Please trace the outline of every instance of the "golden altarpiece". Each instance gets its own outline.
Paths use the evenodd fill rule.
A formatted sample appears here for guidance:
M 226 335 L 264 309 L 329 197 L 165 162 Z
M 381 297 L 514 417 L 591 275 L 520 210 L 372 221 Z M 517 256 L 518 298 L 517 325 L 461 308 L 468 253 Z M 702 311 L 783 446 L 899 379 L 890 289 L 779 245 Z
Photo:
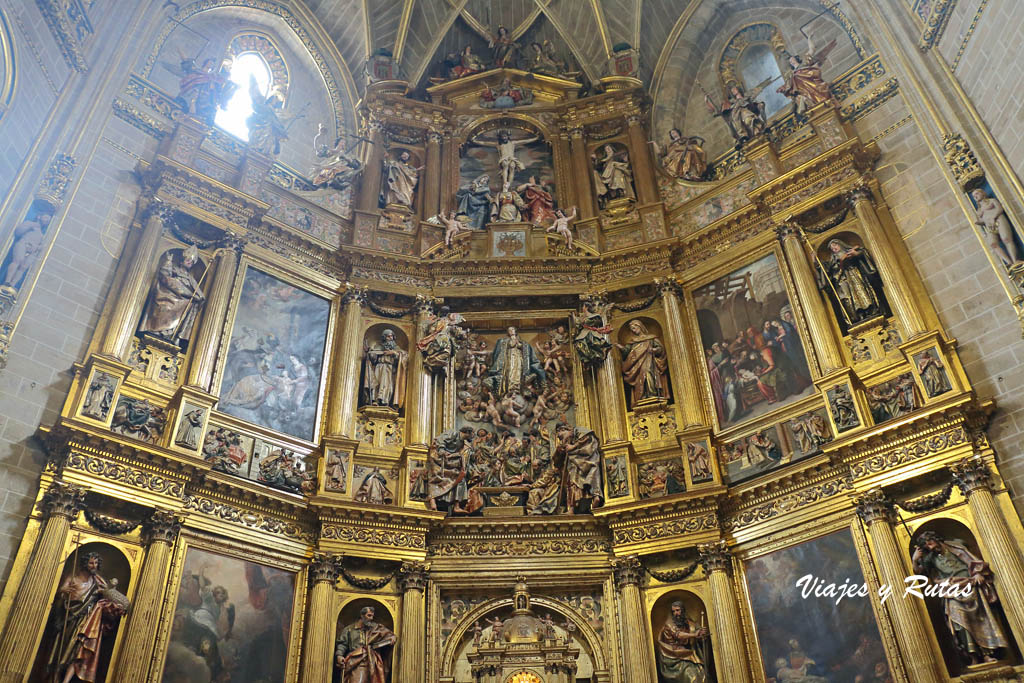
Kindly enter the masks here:
M 844 649 L 828 680 L 1019 680 L 1024 624 L 1023 536 L 984 432 L 994 404 L 975 395 L 898 236 L 873 171 L 881 156 L 829 101 L 810 108 L 784 143 L 761 133 L 742 144 L 750 169 L 708 184 L 666 178 L 647 141 L 645 97 L 639 80 L 609 77 L 601 94 L 582 96 L 578 82 L 501 68 L 431 86 L 425 100 L 408 98 L 404 81 L 376 80 L 361 103 L 360 178 L 350 186 L 353 214 L 337 248 L 274 219 L 257 190 L 277 168 L 268 150 L 245 146 L 229 161 L 211 159 L 208 124 L 186 114 L 138 171 L 144 191 L 106 308 L 57 422 L 39 427 L 49 454 L 36 505 L 0 607 L 2 677 L 17 682 L 45 669 L 53 645 L 54 598 L 96 552 L 103 560 L 105 617 L 89 626 L 102 644 L 100 675 L 111 681 L 188 680 L 189 664 L 213 675 L 254 665 L 249 680 L 329 681 L 353 662 L 350 638 L 364 638 L 364 673 L 382 665 L 384 680 L 405 683 L 653 683 L 698 661 L 708 681 L 812 680 L 814 613 L 838 609 L 835 590 L 808 589 L 808 582 L 864 584 L 846 634 L 826 634 Z M 950 539 L 999 597 L 983 605 L 1006 639 L 976 645 L 971 663 L 956 660 L 940 597 L 902 598 L 905 576 L 916 573 L 927 539 Z M 668 211 L 660 199 L 667 182 L 690 198 Z M 681 656 L 668 662 L 661 646 L 682 630 Z M 554 231 L 551 195 L 573 221 Z M 515 104 L 528 90 L 530 107 L 494 107 L 495 92 Z M 537 158 L 549 160 L 548 176 L 526 177 Z

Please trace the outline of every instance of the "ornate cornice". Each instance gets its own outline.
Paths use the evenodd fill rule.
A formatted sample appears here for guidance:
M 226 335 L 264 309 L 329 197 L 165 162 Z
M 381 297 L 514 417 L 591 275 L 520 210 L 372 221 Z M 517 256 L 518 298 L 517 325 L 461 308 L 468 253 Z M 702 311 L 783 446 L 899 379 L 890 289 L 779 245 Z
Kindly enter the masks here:
M 184 498 L 183 509 L 206 515 L 231 524 L 311 544 L 315 542 L 316 536 L 309 528 L 299 522 L 274 516 L 249 509 L 245 509 L 201 495 L 189 493 Z
M 73 447 L 63 464 L 64 470 L 73 470 L 121 484 L 146 492 L 174 498 L 182 498 L 184 491 L 184 481 L 163 475 L 159 472 L 132 466 L 97 455 L 91 455 Z
M 41 512 L 47 517 L 58 516 L 73 520 L 77 517 L 80 511 L 84 508 L 87 489 L 83 487 L 61 481 L 53 481 L 43 495 L 38 505 Z

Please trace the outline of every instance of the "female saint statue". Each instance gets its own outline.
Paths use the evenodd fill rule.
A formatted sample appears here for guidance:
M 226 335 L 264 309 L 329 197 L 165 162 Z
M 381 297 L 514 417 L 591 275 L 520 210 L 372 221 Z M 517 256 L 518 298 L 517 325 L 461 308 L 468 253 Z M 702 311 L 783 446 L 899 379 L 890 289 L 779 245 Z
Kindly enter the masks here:
M 878 272 L 873 260 L 868 251 L 862 246 L 849 244 L 837 238 L 833 238 L 828 243 L 828 248 L 831 253 L 828 261 L 824 264 L 835 291 L 851 325 L 882 314 L 881 299 L 873 281 L 877 278 Z

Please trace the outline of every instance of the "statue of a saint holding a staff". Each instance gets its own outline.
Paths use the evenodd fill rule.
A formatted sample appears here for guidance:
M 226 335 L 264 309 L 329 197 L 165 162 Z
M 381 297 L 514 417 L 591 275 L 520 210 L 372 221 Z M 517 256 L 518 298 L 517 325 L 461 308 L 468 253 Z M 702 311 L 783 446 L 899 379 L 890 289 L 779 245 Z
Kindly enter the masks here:
M 179 346 L 191 338 L 196 317 L 206 299 L 200 288 L 205 272 L 195 244 L 185 249 L 170 249 L 161 256 L 154 281 L 151 287 L 138 330 L 145 336 L 152 336 Z

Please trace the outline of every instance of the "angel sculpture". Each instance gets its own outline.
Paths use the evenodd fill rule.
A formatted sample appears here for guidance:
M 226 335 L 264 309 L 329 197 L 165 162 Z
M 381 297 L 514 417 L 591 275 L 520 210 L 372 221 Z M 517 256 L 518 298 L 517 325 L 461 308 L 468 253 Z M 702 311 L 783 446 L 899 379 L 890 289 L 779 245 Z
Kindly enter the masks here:
M 496 36 L 491 34 L 488 45 L 493 51 L 493 62 L 495 67 L 500 68 L 515 68 L 519 46 L 512 38 L 507 28 L 503 26 L 499 26 Z
M 325 159 L 325 163 L 314 165 L 312 184 L 319 189 L 328 187 L 340 191 L 347 189 L 362 172 L 362 164 L 358 159 L 350 155 L 348 149 L 343 149 L 342 138 L 337 139 L 333 148 L 329 148 L 327 144 L 323 139 L 327 132 L 326 126 L 320 122 L 318 132 L 313 141 L 314 152 L 318 158 Z
M 239 86 L 229 79 L 233 61 L 229 57 L 222 61 L 216 72 L 214 68 L 217 60 L 212 58 L 204 60 L 201 66 L 197 65 L 196 59 L 182 54 L 178 66 L 162 61 L 161 66 L 179 77 L 179 92 L 174 101 L 183 109 L 208 125 L 212 125 L 218 110 L 225 109 Z
M 455 218 L 455 212 L 450 212 L 446 215 L 443 211 L 436 216 L 437 221 L 446 228 L 444 238 L 445 246 L 451 247 L 453 238 L 461 232 L 469 232 L 470 230 L 464 222 L 460 221 Z M 427 221 L 432 222 L 433 218 Z
M 556 216 L 554 221 L 546 230 L 546 232 L 555 232 L 564 238 L 568 249 L 572 251 L 573 245 L 573 236 L 569 225 L 569 221 L 574 220 L 577 215 L 576 208 L 574 205 L 570 214 L 566 214 L 560 209 L 556 210 Z
M 787 60 L 792 70 L 786 82 L 776 90 L 792 100 L 794 113 L 798 120 L 804 120 L 806 111 L 820 103 L 834 100 L 829 84 L 822 79 L 821 66 L 836 44 L 834 39 L 815 54 L 813 41 L 808 37 L 808 52 L 803 55 L 790 55 Z
M 715 105 L 705 90 L 705 103 L 710 113 L 714 116 L 720 116 L 729 127 L 730 131 L 737 143 L 737 147 L 765 131 L 767 127 L 765 115 L 765 103 L 756 100 L 757 96 L 776 78 L 769 78 L 757 85 L 750 94 L 746 94 L 740 85 L 733 83 L 728 88 L 726 100 L 719 105 Z
M 472 140 L 471 145 L 494 147 L 498 152 L 498 164 L 501 171 L 502 185 L 511 185 L 517 171 L 525 170 L 525 166 L 516 156 L 516 151 L 519 146 L 530 144 L 539 140 L 539 135 L 523 139 L 513 139 L 509 130 L 500 130 L 497 135 L 497 143 L 484 140 Z
M 653 148 L 656 156 L 660 159 L 661 167 L 664 172 L 673 177 L 693 181 L 702 180 L 707 172 L 707 156 L 703 146 L 705 142 L 703 138 L 696 136 L 684 136 L 678 128 L 672 128 L 669 132 L 669 142 L 663 151 L 656 141 L 649 141 Z
M 245 120 L 249 130 L 250 148 L 269 157 L 280 153 L 280 141 L 288 138 L 286 123 L 296 121 L 300 116 L 288 116 L 283 112 L 284 94 L 279 86 L 272 87 L 267 95 L 263 94 L 256 79 L 250 74 L 249 91 L 252 102 L 253 113 Z

